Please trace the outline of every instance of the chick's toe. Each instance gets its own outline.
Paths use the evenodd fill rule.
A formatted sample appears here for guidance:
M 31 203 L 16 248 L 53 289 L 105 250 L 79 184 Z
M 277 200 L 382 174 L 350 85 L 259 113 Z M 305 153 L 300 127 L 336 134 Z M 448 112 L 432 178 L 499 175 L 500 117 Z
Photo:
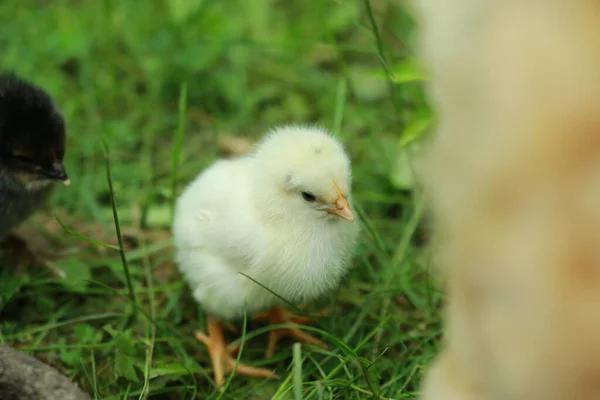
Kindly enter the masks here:
M 298 341 L 326 348 L 326 344 L 313 336 L 296 328 L 276 328 L 269 332 L 268 344 L 266 353 L 266 357 L 269 358 L 273 356 L 279 339 L 286 336 L 290 337 Z M 292 313 L 279 306 L 274 306 L 266 312 L 257 314 L 252 318 L 257 319 L 266 319 L 271 325 L 289 324 L 291 323 L 301 325 L 306 325 L 313 321 L 311 318 L 303 316 L 299 316 Z
M 221 390 L 223 390 L 224 377 L 226 372 L 230 372 L 235 369 L 235 374 L 253 377 L 276 379 L 278 378 L 272 370 L 261 368 L 253 367 L 240 362 L 236 364 L 235 354 L 239 350 L 239 346 L 229 347 L 225 342 L 221 325 L 218 321 L 208 318 L 208 336 L 201 332 L 196 332 L 196 339 L 201 342 L 207 347 L 213 371 L 214 380 L 217 387 Z

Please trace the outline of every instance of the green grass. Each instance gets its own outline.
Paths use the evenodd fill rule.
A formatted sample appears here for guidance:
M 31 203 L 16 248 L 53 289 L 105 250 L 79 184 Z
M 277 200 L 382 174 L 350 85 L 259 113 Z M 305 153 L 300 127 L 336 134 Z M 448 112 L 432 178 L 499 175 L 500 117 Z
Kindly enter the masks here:
M 33 243 L 56 250 L 74 247 L 78 252 L 56 261 L 70 276 L 62 283 L 39 269 L 6 265 L 0 272 L 0 341 L 35 355 L 66 374 L 97 399 L 399 399 L 416 397 L 422 371 L 438 349 L 441 295 L 432 281 L 420 200 L 413 186 L 408 156 L 431 120 L 420 82 L 422 75 L 413 61 L 414 23 L 401 1 L 371 0 L 269 1 L 265 0 L 63 1 L 3 0 L 0 4 L 0 40 L 2 68 L 15 70 L 50 91 L 68 120 L 69 133 L 66 163 L 73 185 L 69 188 L 58 187 L 51 206 L 21 227 Z M 239 334 L 229 333 L 229 340 L 245 337 L 241 360 L 254 365 L 276 368 L 281 380 L 271 382 L 234 376 L 223 394 L 215 390 L 205 348 L 192 337 L 196 330 L 204 329 L 205 319 L 175 268 L 169 228 L 174 198 L 195 175 L 218 157 L 217 139 L 222 132 L 256 138 L 273 125 L 294 122 L 317 122 L 337 133 L 353 157 L 355 197 L 364 227 L 354 267 L 337 292 L 309 306 L 312 312 L 326 307 L 331 313 L 313 328 L 330 345 L 326 351 L 285 341 L 271 361 L 262 359 L 269 327 L 254 321 L 238 322 Z

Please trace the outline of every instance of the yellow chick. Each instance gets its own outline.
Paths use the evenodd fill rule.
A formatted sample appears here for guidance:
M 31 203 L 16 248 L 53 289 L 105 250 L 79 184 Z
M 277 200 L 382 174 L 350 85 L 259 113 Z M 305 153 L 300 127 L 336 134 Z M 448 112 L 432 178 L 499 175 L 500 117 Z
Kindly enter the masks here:
M 251 153 L 243 157 L 218 161 L 201 173 L 184 191 L 177 202 L 173 226 L 177 265 L 190 286 L 194 298 L 208 314 L 208 336 L 200 332 L 196 337 L 208 346 L 216 385 L 220 387 L 224 380 L 224 371 L 231 370 L 235 362 L 224 341 L 220 320 L 231 320 L 241 317 L 245 308 L 249 313 L 267 310 L 269 322 L 275 324 L 306 321 L 283 310 L 277 297 L 267 290 L 261 284 L 291 302 L 299 303 L 321 296 L 337 286 L 347 270 L 359 232 L 351 206 L 351 172 L 350 161 L 341 143 L 324 130 L 301 126 L 285 126 L 272 131 L 262 139 Z M 278 339 L 285 335 L 313 344 L 322 345 L 319 340 L 297 329 L 270 330 L 267 356 L 273 354 Z M 272 371 L 238 364 L 237 373 L 260 377 L 272 376 Z

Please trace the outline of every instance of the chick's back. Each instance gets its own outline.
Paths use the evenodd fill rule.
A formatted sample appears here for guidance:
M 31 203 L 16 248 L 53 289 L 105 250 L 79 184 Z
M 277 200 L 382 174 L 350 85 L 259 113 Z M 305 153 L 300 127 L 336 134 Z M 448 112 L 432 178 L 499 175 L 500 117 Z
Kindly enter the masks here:
M 226 318 L 232 318 L 238 315 L 245 305 L 245 297 L 242 292 L 246 278 L 238 272 L 246 272 L 248 267 L 257 257 L 264 235 L 255 212 L 249 212 L 248 208 L 253 206 L 250 196 L 249 157 L 218 161 L 200 174 L 184 191 L 177 202 L 173 227 L 173 232 L 179 268 L 190 285 L 194 297 L 208 312 Z

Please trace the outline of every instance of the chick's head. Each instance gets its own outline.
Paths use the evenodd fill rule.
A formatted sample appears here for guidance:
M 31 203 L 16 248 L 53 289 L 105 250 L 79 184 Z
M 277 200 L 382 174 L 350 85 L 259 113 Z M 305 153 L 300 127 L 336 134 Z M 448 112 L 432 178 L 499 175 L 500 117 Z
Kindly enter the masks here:
M 259 143 L 254 155 L 259 177 L 258 185 L 261 192 L 261 205 L 266 206 L 272 215 L 285 216 L 297 219 L 315 218 L 327 221 L 354 222 L 354 217 L 350 207 L 351 175 L 350 161 L 341 143 L 324 130 L 318 128 L 301 126 L 288 126 L 274 129 Z
M 13 74 L 0 76 L 0 167 L 27 190 L 35 190 L 49 185 L 53 182 L 61 182 L 68 186 L 69 182 L 63 163 L 66 131 L 63 118 L 56 108 L 50 96 L 41 89 L 21 79 Z

